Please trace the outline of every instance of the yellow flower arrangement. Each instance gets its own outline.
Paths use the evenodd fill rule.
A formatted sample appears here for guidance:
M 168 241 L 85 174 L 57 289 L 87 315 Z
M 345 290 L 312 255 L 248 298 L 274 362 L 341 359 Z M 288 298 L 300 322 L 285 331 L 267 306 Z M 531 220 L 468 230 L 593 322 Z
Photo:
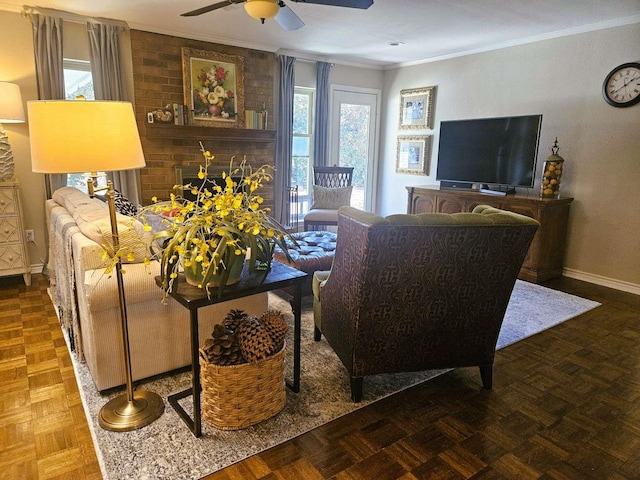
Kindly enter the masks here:
M 152 205 L 144 208 L 140 216 L 146 230 L 152 230 L 145 215 L 150 212 L 162 215 L 163 229 L 153 235 L 154 244 L 161 246 L 161 251 L 157 255 L 160 260 L 162 284 L 165 293 L 171 290 L 181 268 L 203 274 L 197 287 L 204 288 L 210 295 L 209 284 L 215 276 L 219 276 L 219 294 L 221 294 L 234 264 L 247 259 L 250 272 L 269 268 L 275 244 L 279 244 L 286 253 L 285 238 L 295 242 L 285 228 L 269 215 L 269 209 L 262 207 L 264 200 L 257 192 L 265 183 L 272 180 L 273 166 L 265 165 L 254 171 L 244 158 L 238 166 L 234 167 L 235 156 L 231 158 L 229 171 L 222 174 L 224 185 L 215 184 L 211 191 L 206 185 L 208 169 L 214 156 L 199 143 L 205 160 L 205 165 L 200 167 L 198 178 L 203 180 L 202 185 L 176 185 L 169 201 L 159 202 L 155 197 Z M 190 201 L 181 194 L 188 190 L 196 198 Z

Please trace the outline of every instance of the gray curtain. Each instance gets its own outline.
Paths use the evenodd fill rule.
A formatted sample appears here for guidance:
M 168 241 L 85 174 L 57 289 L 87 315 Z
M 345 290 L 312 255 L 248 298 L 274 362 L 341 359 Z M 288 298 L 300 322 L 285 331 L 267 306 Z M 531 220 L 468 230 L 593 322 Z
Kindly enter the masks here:
M 274 218 L 284 225 L 288 223 L 290 211 L 288 188 L 291 184 L 291 171 L 293 128 L 293 113 L 295 78 L 295 57 L 281 55 L 279 58 L 280 72 L 276 150 L 274 188 Z
M 119 42 L 119 33 L 123 31 L 123 27 L 89 22 L 87 25 L 89 41 L 90 57 L 95 96 L 96 100 L 111 100 L 124 101 L 128 100 L 124 88 L 120 63 Z M 135 205 L 140 204 L 138 188 L 137 174 L 135 170 L 107 172 L 107 177 L 112 180 L 115 189 L 119 191 Z
M 30 18 L 32 24 L 38 98 L 42 100 L 56 100 L 65 98 L 62 37 L 63 27 L 63 22 L 61 18 L 35 13 L 31 13 Z M 66 186 L 67 176 L 63 174 L 45 174 L 44 178 L 45 184 L 45 194 L 47 199 L 51 198 L 53 192 L 59 188 Z
M 329 98 L 330 94 L 329 89 L 330 85 L 329 80 L 329 76 L 332 64 L 324 62 L 316 62 L 317 71 L 316 82 L 316 103 L 314 129 L 314 165 L 321 166 L 329 166 L 333 163 L 328 159 L 328 139 L 329 117 Z

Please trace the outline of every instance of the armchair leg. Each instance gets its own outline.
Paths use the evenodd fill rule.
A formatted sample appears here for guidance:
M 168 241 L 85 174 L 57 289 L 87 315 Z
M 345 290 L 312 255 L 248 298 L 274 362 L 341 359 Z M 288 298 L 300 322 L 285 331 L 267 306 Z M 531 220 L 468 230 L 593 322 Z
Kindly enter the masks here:
M 351 397 L 354 403 L 358 403 L 362 400 L 363 381 L 363 377 L 350 377 Z
M 314 326 L 314 341 L 316 341 L 316 342 L 321 340 L 322 333 L 318 327 L 316 326 Z
M 481 378 L 483 385 L 483 389 L 490 390 L 492 387 L 492 371 L 493 365 L 481 365 L 479 367 Z

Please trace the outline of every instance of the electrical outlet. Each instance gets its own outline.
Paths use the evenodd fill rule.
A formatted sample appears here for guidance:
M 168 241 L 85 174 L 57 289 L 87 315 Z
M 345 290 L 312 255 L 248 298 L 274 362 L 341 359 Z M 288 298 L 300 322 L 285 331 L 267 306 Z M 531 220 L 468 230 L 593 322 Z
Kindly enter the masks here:
M 34 230 L 25 230 L 26 238 L 27 242 L 35 242 Z

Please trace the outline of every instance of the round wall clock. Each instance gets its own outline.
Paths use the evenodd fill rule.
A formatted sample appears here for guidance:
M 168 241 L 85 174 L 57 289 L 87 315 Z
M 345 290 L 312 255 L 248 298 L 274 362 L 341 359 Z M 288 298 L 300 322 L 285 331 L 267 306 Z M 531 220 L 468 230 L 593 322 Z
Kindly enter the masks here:
M 628 107 L 636 104 L 640 102 L 640 63 L 631 62 L 620 65 L 612 70 L 607 76 L 604 81 L 602 90 L 604 98 L 610 105 L 617 107 Z

